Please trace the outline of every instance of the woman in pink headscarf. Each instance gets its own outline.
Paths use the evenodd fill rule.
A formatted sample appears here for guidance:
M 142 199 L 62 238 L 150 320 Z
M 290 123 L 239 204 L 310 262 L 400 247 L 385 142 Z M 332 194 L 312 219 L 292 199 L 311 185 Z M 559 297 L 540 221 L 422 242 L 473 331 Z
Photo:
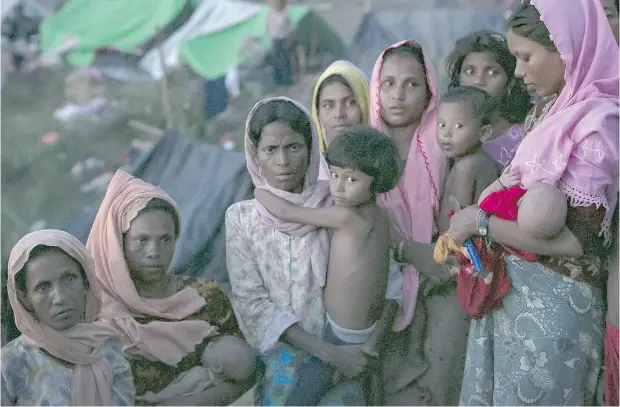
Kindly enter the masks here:
M 609 227 L 616 204 L 618 187 L 618 47 L 599 2 L 589 0 L 566 0 L 561 4 L 546 0 L 531 0 L 516 10 L 508 24 L 507 42 L 517 61 L 515 76 L 522 77 L 529 90 L 537 93 L 542 99 L 525 121 L 526 135 L 511 164 L 520 171 L 522 187 L 527 188 L 538 181 L 557 185 L 567 196 L 569 207 L 565 227 L 554 239 L 538 239 L 525 236 L 514 222 L 498 219 L 473 206 L 456 213 L 451 221 L 450 231 L 460 243 L 475 233 L 499 243 L 538 254 L 538 262 L 530 263 L 513 256 L 506 257 L 506 264 L 513 290 L 503 299 L 503 307 L 471 323 L 466 365 L 460 403 L 466 405 L 589 405 L 593 403 L 597 381 L 603 360 L 604 309 L 602 287 L 604 283 L 604 247 L 609 238 Z
M 256 405 L 316 405 L 320 400 L 298 400 L 306 394 L 313 393 L 313 389 L 304 392 L 304 387 L 312 387 L 316 382 L 331 383 L 331 375 L 318 372 L 314 380 L 300 380 L 300 371 L 311 359 L 314 366 L 317 358 L 324 365 L 340 370 L 346 377 L 357 377 L 364 369 L 368 359 L 358 346 L 349 345 L 337 346 L 322 340 L 326 313 L 323 298 L 329 252 L 329 238 L 327 230 L 306 225 L 284 222 L 272 215 L 256 199 L 233 204 L 226 212 L 226 239 L 227 263 L 232 289 L 231 300 L 240 321 L 240 326 L 250 344 L 259 349 L 266 363 L 266 372 L 257 389 Z M 308 207 L 320 207 L 333 204 L 327 182 L 317 182 L 320 163 L 319 141 L 314 121 L 309 113 L 301 104 L 282 96 L 259 101 L 251 111 L 246 122 L 245 149 L 248 170 L 256 187 L 267 190 L 291 202 Z M 364 398 L 359 383 L 347 381 L 318 396 L 331 405 L 364 405 Z
M 442 405 L 456 403 L 460 386 L 459 365 L 466 347 L 466 337 L 469 321 L 458 304 L 453 280 L 432 287 L 435 279 L 428 276 L 445 278 L 444 269 L 432 260 L 432 242 L 438 231 L 436 223 L 447 163 L 436 141 L 436 106 L 438 97 L 437 80 L 432 64 L 416 41 L 403 41 L 389 47 L 376 62 L 371 79 L 370 121 L 372 126 L 390 135 L 399 149 L 405 168 L 399 185 L 391 191 L 379 197 L 379 202 L 388 212 L 395 231 L 395 260 L 400 263 L 403 275 L 403 306 L 395 321 L 394 330 L 402 333 L 394 334 L 393 342 L 408 341 L 398 350 L 388 348 L 385 369 L 387 401 Z M 399 395 L 395 394 L 412 382 L 416 383 Z
M 130 361 L 138 397 L 149 391 L 156 393 L 164 389 L 187 371 L 202 364 L 201 357 L 206 348 L 221 335 L 241 336 L 230 302 L 217 283 L 203 278 L 192 278 L 168 274 L 177 239 L 181 231 L 181 220 L 178 205 L 165 191 L 119 170 L 112 178 L 89 235 L 87 246 L 91 251 L 96 268 L 97 277 L 103 287 L 103 305 L 100 318 L 119 332 L 124 355 Z M 167 405 L 225 405 L 235 400 L 252 386 L 253 376 L 236 380 L 217 380 L 216 385 L 205 388 L 192 388 L 186 393 L 161 403 Z
M 92 257 L 84 245 L 74 237 L 65 232 L 57 230 L 42 230 L 25 235 L 10 252 L 7 290 L 16 323 L 21 335 L 2 348 L 1 405 L 44 405 L 49 406 L 78 405 L 133 405 L 135 393 L 129 362 L 123 357 L 117 331 L 97 321 L 101 307 L 101 288 L 96 277 Z

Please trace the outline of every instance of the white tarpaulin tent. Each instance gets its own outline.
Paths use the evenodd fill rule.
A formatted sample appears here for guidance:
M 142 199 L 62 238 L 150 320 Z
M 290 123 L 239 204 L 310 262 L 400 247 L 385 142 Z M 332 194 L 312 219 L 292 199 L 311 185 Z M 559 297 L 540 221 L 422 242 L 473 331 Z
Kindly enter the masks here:
M 182 43 L 196 37 L 219 31 L 247 20 L 255 15 L 262 9 L 261 5 L 239 0 L 203 0 L 200 5 L 193 13 L 188 22 L 179 29 L 164 42 L 163 47 L 165 67 L 176 68 L 180 65 L 179 50 Z M 140 68 L 146 71 L 156 79 L 161 79 L 163 75 L 161 67 L 160 55 L 158 50 L 155 46 L 139 62 Z

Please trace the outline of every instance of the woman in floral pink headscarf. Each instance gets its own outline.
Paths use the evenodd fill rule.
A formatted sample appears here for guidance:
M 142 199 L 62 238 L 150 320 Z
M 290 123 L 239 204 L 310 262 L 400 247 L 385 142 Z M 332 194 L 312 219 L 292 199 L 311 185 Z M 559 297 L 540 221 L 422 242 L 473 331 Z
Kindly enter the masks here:
M 603 249 L 609 237 L 610 220 L 616 205 L 618 186 L 618 47 L 599 2 L 589 0 L 565 0 L 561 4 L 548 0 L 532 0 L 521 6 L 509 20 L 507 38 L 510 50 L 517 59 L 515 75 L 542 98 L 525 121 L 526 134 L 511 164 L 520 171 L 522 186 L 526 189 L 536 182 L 547 182 L 558 186 L 567 196 L 569 209 L 565 227 L 555 239 L 534 239 L 525 237 L 514 222 L 500 220 L 472 206 L 459 212 L 451 219 L 451 230 L 460 242 L 477 233 L 499 243 L 539 254 L 539 262 L 531 263 L 509 256 L 505 260 L 513 289 L 503 300 L 502 308 L 471 324 L 465 372 L 460 404 L 469 405 L 589 405 L 594 402 L 595 388 L 603 360 Z

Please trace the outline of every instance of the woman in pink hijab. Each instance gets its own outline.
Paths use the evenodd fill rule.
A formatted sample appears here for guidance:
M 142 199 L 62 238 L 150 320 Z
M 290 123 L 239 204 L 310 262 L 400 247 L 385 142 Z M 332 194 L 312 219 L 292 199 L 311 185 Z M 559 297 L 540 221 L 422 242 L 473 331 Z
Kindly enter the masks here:
M 96 322 L 101 308 L 101 289 L 96 277 L 92 258 L 84 245 L 68 233 L 56 230 L 42 230 L 25 235 L 10 252 L 7 290 L 16 323 L 21 335 L 2 348 L 1 405 L 44 405 L 48 406 L 79 405 L 133 405 L 135 393 L 129 362 L 122 355 L 117 332 L 106 325 Z
M 217 283 L 201 278 L 193 278 L 171 275 L 169 269 L 175 250 L 176 241 L 181 231 L 181 220 L 177 204 L 165 191 L 119 170 L 112 179 L 93 224 L 87 243 L 94 260 L 98 279 L 103 287 L 103 305 L 100 318 L 119 332 L 125 357 L 130 360 L 138 397 L 149 391 L 156 393 L 165 388 L 178 377 L 192 368 L 201 364 L 201 357 L 206 347 L 220 335 L 241 336 L 230 302 Z M 253 378 L 232 382 L 218 379 L 217 384 L 202 391 L 192 389 L 188 393 L 161 403 L 167 405 L 225 405 L 235 400 L 251 387 Z
M 314 389 L 327 387 L 322 384 L 331 384 L 331 375 L 319 367 L 327 366 L 338 370 L 348 377 L 357 377 L 366 366 L 367 357 L 358 346 L 349 345 L 337 346 L 322 340 L 326 314 L 323 298 L 329 252 L 329 238 L 327 230 L 306 225 L 284 222 L 272 215 L 256 199 L 234 203 L 226 212 L 226 239 L 227 263 L 232 289 L 232 302 L 240 321 L 240 326 L 250 344 L 259 349 L 266 363 L 266 372 L 257 389 L 256 405 L 316 405 L 320 402 L 332 405 L 364 405 L 364 398 L 359 383 L 352 381 L 346 381 L 322 394 Z M 291 202 L 308 207 L 319 207 L 332 204 L 328 183 L 318 181 L 320 162 L 319 139 L 312 116 L 301 104 L 285 97 L 267 98 L 257 103 L 249 114 L 246 124 L 245 147 L 247 167 L 256 188 L 265 189 Z M 305 380 L 300 379 L 302 368 L 313 379 Z M 309 372 L 307 368 L 309 361 L 320 368 Z M 319 400 L 308 400 L 308 394 L 314 394 Z
M 388 349 L 385 366 L 386 398 L 391 403 L 435 404 L 439 405 L 454 404 L 458 398 L 460 376 L 457 372 L 462 371 L 462 355 L 465 351 L 469 321 L 458 304 L 454 280 L 436 285 L 436 277 L 447 278 L 443 268 L 432 260 L 433 247 L 432 242 L 438 231 L 436 223 L 447 163 L 436 141 L 436 106 L 438 97 L 437 80 L 432 64 L 420 45 L 413 41 L 403 41 L 391 46 L 378 58 L 371 77 L 370 120 L 372 126 L 390 135 L 399 149 L 405 168 L 399 185 L 391 191 L 379 196 L 379 203 L 388 213 L 395 231 L 395 259 L 400 265 L 403 276 L 403 306 L 394 324 L 393 344 L 406 340 L 405 344 Z
M 603 360 L 604 309 L 602 288 L 604 284 L 604 249 L 609 240 L 611 219 L 616 205 L 618 186 L 618 69 L 618 47 L 600 3 L 589 0 L 566 0 L 561 3 L 547 0 L 531 0 L 518 8 L 508 22 L 507 43 L 517 61 L 515 76 L 522 78 L 529 90 L 537 93 L 541 100 L 525 121 L 525 136 L 511 164 L 520 172 L 522 186 L 526 189 L 537 182 L 546 182 L 557 186 L 567 197 L 569 208 L 564 229 L 554 239 L 538 239 L 525 236 L 514 222 L 498 219 L 473 206 L 456 213 L 452 219 L 450 231 L 459 243 L 477 233 L 499 243 L 539 255 L 538 262 L 530 263 L 513 256 L 505 257 L 512 286 L 500 309 L 471 324 L 465 372 L 460 405 L 593 405 L 597 381 Z

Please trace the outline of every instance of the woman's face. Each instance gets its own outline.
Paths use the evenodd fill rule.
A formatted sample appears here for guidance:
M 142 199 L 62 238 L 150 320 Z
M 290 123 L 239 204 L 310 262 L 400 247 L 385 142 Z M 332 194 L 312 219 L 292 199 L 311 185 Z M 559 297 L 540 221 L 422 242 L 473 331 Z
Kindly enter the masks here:
M 302 193 L 309 159 L 309 149 L 305 141 L 304 136 L 292 130 L 288 123 L 284 121 L 276 121 L 263 126 L 257 149 L 257 161 L 262 175 L 271 187 L 293 193 Z
M 406 127 L 419 122 L 428 104 L 429 97 L 427 89 L 425 73 L 423 67 L 413 55 L 391 54 L 384 61 L 381 71 L 381 87 L 380 96 L 381 106 L 380 110 L 382 118 L 390 128 Z
M 618 29 L 619 31 L 619 18 L 618 11 L 615 4 L 615 0 L 601 0 L 601 3 L 604 9 L 607 18 L 611 28 L 613 32 L 617 42 L 620 44 L 619 34 Z
M 324 133 L 327 145 L 329 145 L 342 129 L 354 125 L 361 124 L 363 115 L 361 110 L 350 87 L 340 82 L 330 82 L 321 89 L 318 100 L 318 114 L 321 127 Z
M 529 92 L 535 92 L 538 96 L 543 97 L 549 96 L 560 92 L 565 83 L 564 79 L 565 67 L 558 51 L 550 51 L 542 45 L 519 35 L 515 34 L 513 30 L 509 29 L 507 33 L 507 43 L 510 50 L 517 60 L 515 71 L 515 77 L 522 78 Z
M 500 64 L 496 62 L 493 54 L 486 52 L 471 52 L 464 57 L 459 78 L 459 86 L 472 86 L 483 90 L 491 96 L 497 96 L 504 92 L 509 79 L 509 77 Z
M 136 286 L 144 285 L 151 285 L 159 281 L 166 276 L 174 254 L 176 240 L 175 235 L 175 223 L 173 217 L 170 213 L 160 210 L 152 210 L 140 214 L 131 221 L 130 227 L 124 237 L 124 254 L 132 280 Z
M 71 257 L 61 250 L 52 250 L 41 254 L 27 262 L 26 269 L 26 293 L 21 293 L 20 298 L 25 308 L 33 314 L 39 322 L 57 331 L 62 331 L 73 327 L 76 323 L 83 322 L 85 318 L 86 300 L 88 285 L 80 265 Z

